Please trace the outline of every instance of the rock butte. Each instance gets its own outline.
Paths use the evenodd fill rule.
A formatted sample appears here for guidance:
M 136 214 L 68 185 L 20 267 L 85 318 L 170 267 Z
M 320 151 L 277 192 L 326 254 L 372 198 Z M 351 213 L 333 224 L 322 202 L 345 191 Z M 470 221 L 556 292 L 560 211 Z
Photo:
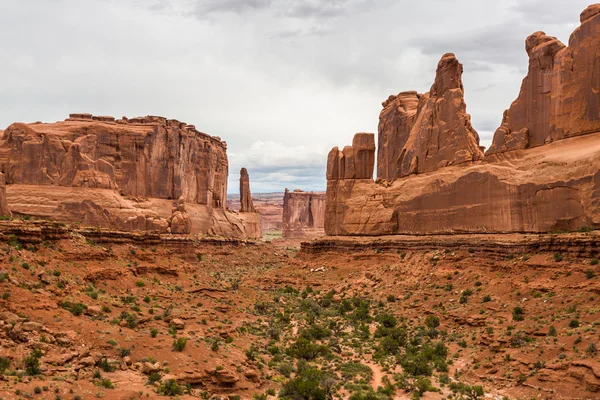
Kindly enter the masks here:
M 286 189 L 284 194 L 283 207 L 283 237 L 291 239 L 309 239 L 324 236 L 325 210 L 325 203 L 326 197 L 324 192 L 307 192 L 297 189 L 292 192 Z
M 204 233 L 236 237 L 255 236 L 255 229 L 246 230 L 243 220 L 226 211 L 228 165 L 226 142 L 196 130 L 194 126 L 176 120 L 153 116 L 116 120 L 112 117 L 72 113 L 66 121 L 47 124 L 37 123 L 30 124 L 16 123 L 9 126 L 0 138 L 0 168 L 6 181 L 5 190 L 0 184 L 0 213 L 6 214 L 3 204 L 16 216 L 22 215 L 117 229 L 199 234 Z
M 513 232 L 547 232 L 555 230 L 575 230 L 586 227 L 600 228 L 600 52 L 600 4 L 589 6 L 581 15 L 581 25 L 571 35 L 568 47 L 542 32 L 537 32 L 526 39 L 526 49 L 530 59 L 528 73 L 523 82 L 519 96 L 505 113 L 502 124 L 496 132 L 490 149 L 484 154 L 466 111 L 462 81 L 462 67 L 453 54 L 445 54 L 439 62 L 434 83 L 429 93 L 402 92 L 385 100 L 380 117 L 376 183 L 372 179 L 375 153 L 374 134 L 356 133 L 352 145 L 340 150 L 336 147 L 329 153 L 327 165 L 327 194 L 325 228 L 328 235 L 366 235 Z

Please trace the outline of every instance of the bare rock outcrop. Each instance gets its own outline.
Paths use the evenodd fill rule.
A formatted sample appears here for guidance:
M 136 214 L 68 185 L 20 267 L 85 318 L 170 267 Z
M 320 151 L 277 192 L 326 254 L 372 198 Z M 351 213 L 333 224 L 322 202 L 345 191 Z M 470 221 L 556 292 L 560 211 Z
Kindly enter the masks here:
M 255 208 L 253 203 L 250 189 L 249 176 L 248 172 L 246 168 L 242 168 L 240 172 L 240 212 L 247 212 L 255 213 L 257 212 Z
M 492 154 L 538 146 L 561 139 L 600 131 L 600 39 L 600 4 L 594 4 L 581 13 L 581 25 L 570 36 L 568 47 L 555 38 L 547 35 L 543 32 L 537 32 L 526 39 L 526 50 L 529 56 L 529 72 L 523 81 L 519 95 L 504 115 L 502 123 L 495 133 L 493 142 L 486 154 Z
M 190 217 L 186 209 L 184 197 L 180 197 L 177 202 L 177 206 L 173 210 L 172 216 L 170 217 L 169 222 L 170 232 L 176 234 L 187 234 L 191 233 L 192 229 L 192 222 Z
M 443 56 L 438 64 L 435 80 L 429 92 L 423 95 L 412 92 L 403 92 L 396 96 L 392 96 L 383 104 L 384 108 L 380 115 L 378 161 L 378 178 L 390 181 L 396 178 L 414 174 L 434 171 L 442 167 L 480 160 L 483 156 L 483 152 L 479 145 L 479 136 L 471 125 L 470 116 L 466 111 L 462 78 L 463 68 L 454 55 L 449 53 Z
M 307 192 L 297 189 L 292 192 L 286 188 L 283 203 L 283 238 L 304 239 L 316 238 L 325 234 L 324 228 L 325 222 L 325 203 L 326 197 L 324 192 Z
M 390 96 L 383 104 L 383 109 L 380 114 L 379 118 L 378 139 L 377 177 L 389 181 L 393 180 L 398 174 L 398 161 L 407 142 L 411 131 L 417 118 L 417 113 L 420 95 L 415 91 L 410 91 Z
M 8 208 L 6 196 L 6 188 L 4 175 L 0 172 L 0 217 L 6 217 L 11 215 L 11 214 Z
M 172 233 L 212 233 L 238 237 L 248 237 L 242 221 L 226 214 L 226 203 L 228 164 L 226 143 L 215 137 L 200 132 L 193 126 L 176 120 L 153 116 L 117 119 L 107 116 L 94 116 L 90 114 L 71 114 L 66 121 L 54 123 L 12 124 L 4 131 L 0 141 L 0 170 L 6 178 L 6 198 L 9 209 L 17 216 L 23 215 L 109 228 L 166 232 L 171 228 Z M 172 213 L 173 199 L 178 199 L 185 212 Z
M 435 82 L 429 93 L 422 95 L 409 92 L 387 99 L 380 117 L 377 183 L 348 169 L 348 156 L 354 153 L 333 148 L 328 157 L 325 230 L 328 235 L 368 235 L 413 234 L 571 231 L 583 228 L 600 228 L 600 19 L 600 4 L 588 7 L 582 14 L 580 27 L 571 35 L 568 47 L 540 31 L 527 38 L 526 47 L 530 57 L 529 72 L 523 83 L 519 97 L 505 113 L 503 124 L 496 133 L 494 143 L 484 157 L 465 107 L 461 79 L 462 67 L 451 53 L 444 55 L 438 66 Z M 419 101 L 415 112 L 414 107 L 415 97 Z
M 249 236 L 258 238 L 262 236 L 261 223 L 261 216 L 255 208 L 253 202 L 250 189 L 249 175 L 246 168 L 241 168 L 240 175 L 240 211 L 239 215 L 247 230 Z
M 374 134 L 370 133 L 358 133 L 354 136 L 352 146 L 347 146 L 341 151 L 336 147 L 331 150 L 328 156 L 327 167 L 327 179 L 372 179 L 373 175 L 375 158 L 375 147 Z

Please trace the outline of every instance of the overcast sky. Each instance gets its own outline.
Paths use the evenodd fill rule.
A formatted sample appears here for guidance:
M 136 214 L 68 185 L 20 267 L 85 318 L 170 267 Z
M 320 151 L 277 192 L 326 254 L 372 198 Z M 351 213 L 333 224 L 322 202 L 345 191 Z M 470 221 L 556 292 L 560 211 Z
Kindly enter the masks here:
M 579 24 L 579 14 L 592 0 L 484 0 L 111 0 L 0 0 L 0 77 L 0 130 L 13 122 L 60 121 L 73 112 L 120 116 L 160 115 L 185 121 L 205 132 L 228 141 L 231 193 L 237 193 L 240 166 L 248 167 L 253 192 L 283 191 L 284 187 L 323 191 L 326 156 L 331 147 L 349 145 L 355 132 L 376 132 L 381 103 L 389 95 L 408 90 L 428 91 L 433 81 L 437 62 L 444 53 L 453 52 L 464 65 L 464 81 L 467 109 L 484 145 L 488 146 L 505 110 L 516 96 L 528 65 L 523 43 L 528 35 L 540 29 L 566 43 L 570 34 Z

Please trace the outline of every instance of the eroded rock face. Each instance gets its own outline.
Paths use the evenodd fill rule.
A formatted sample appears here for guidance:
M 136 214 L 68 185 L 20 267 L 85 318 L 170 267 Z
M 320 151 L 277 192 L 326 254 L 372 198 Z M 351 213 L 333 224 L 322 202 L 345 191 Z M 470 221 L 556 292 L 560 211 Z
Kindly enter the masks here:
M 332 149 L 328 156 L 327 173 L 327 179 L 372 179 L 373 175 L 375 158 L 375 149 L 374 134 L 370 133 L 358 133 L 353 137 L 353 146 L 345 146 L 342 152 L 336 147 Z
M 10 212 L 8 208 L 6 196 L 6 188 L 4 176 L 0 171 L 0 217 L 3 217 L 10 216 Z
M 379 115 L 378 141 L 377 177 L 383 179 L 391 181 L 398 175 L 398 162 L 408 139 L 417 117 L 417 112 L 420 95 L 415 91 L 410 91 L 401 93 L 396 96 L 392 95 L 383 103 L 383 109 Z
M 283 217 L 283 238 L 306 239 L 322 236 L 325 234 L 324 228 L 325 222 L 325 202 L 326 198 L 325 193 L 311 192 L 305 192 L 297 189 L 292 192 L 286 189 L 284 196 Z
M 367 180 L 348 180 L 328 181 L 327 192 L 326 234 L 331 235 L 367 235 L 528 232 L 574 231 L 584 227 L 600 227 L 600 132 L 580 137 L 570 138 L 544 146 L 513 152 L 494 162 L 488 161 L 473 165 L 448 167 L 432 173 L 421 174 L 397 180 L 387 186 Z
M 225 208 L 228 168 L 225 144 L 218 139 L 197 131 L 194 127 L 181 122 L 160 117 L 148 117 L 132 119 L 118 123 L 94 119 L 87 119 L 87 115 L 73 114 L 67 121 L 50 124 L 13 124 L 5 130 L 0 146 L 0 168 L 5 172 L 7 184 L 20 184 L 62 186 L 114 189 L 127 196 L 177 199 L 182 195 L 187 202 Z
M 240 212 L 248 212 L 255 213 L 257 212 L 253 204 L 252 198 L 250 190 L 249 175 L 246 168 L 242 168 L 240 172 Z
M 249 237 L 257 238 L 262 237 L 261 222 L 261 217 L 255 208 L 252 199 L 250 188 L 249 175 L 246 168 L 242 168 L 240 172 L 240 212 L 239 217 L 243 222 Z
M 71 114 L 67 121 L 48 124 L 37 123 L 31 124 L 14 123 L 7 128 L 0 139 L 0 170 L 6 177 L 6 198 L 9 209 L 17 216 L 24 215 L 109 228 L 179 233 L 210 233 L 244 238 L 248 236 L 243 221 L 232 215 L 225 215 L 228 168 L 225 142 L 196 130 L 194 126 L 175 120 L 151 116 L 118 120 L 105 116 L 97 117 L 90 114 Z M 180 199 L 176 207 L 183 210 L 172 211 L 174 199 Z
M 464 104 L 461 78 L 462 67 L 452 54 L 446 54 L 439 63 L 435 81 L 430 92 L 421 96 L 413 93 L 402 95 L 409 98 L 408 105 L 394 95 L 385 102 L 380 121 L 381 146 L 378 155 L 378 180 L 358 179 L 354 172 L 348 173 L 347 158 L 353 152 L 334 148 L 328 156 L 325 230 L 328 235 L 365 235 L 516 232 L 547 232 L 555 230 L 577 230 L 584 227 L 600 228 L 600 5 L 594 5 L 581 14 L 582 25 L 572 35 L 568 47 L 540 31 L 527 38 L 526 46 L 530 59 L 529 72 L 523 83 L 519 97 L 505 113 L 502 125 L 496 133 L 493 145 L 484 157 Z M 413 116 L 414 96 L 420 102 Z M 400 156 L 396 146 L 404 142 Z M 398 157 L 395 172 L 392 163 Z
M 428 93 L 420 95 L 415 92 L 403 92 L 396 96 L 392 96 L 383 104 L 384 108 L 380 115 L 378 161 L 378 178 L 390 181 L 396 178 L 414 174 L 434 171 L 442 167 L 480 160 L 483 156 L 483 152 L 479 146 L 479 136 L 470 123 L 470 115 L 466 113 L 466 105 L 464 101 L 464 91 L 461 78 L 463 70 L 462 66 L 452 53 L 444 55 L 438 64 L 435 81 Z
M 524 78 L 519 96 L 505 113 L 502 124 L 495 133 L 493 143 L 486 154 L 491 154 L 538 146 L 568 137 L 583 135 L 600 130 L 600 5 L 596 4 L 587 8 L 581 15 L 581 25 L 571 34 L 568 48 L 557 39 L 538 31 L 526 39 L 526 50 L 529 56 L 528 75 Z

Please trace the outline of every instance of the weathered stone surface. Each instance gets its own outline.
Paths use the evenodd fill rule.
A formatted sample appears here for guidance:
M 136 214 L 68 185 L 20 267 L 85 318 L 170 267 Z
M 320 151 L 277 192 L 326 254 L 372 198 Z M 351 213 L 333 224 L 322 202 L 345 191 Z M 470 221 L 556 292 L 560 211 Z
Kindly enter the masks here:
M 353 139 L 353 145 L 344 147 L 343 151 L 339 151 L 337 147 L 333 148 L 329 154 L 327 168 L 327 179 L 372 179 L 373 175 L 375 158 L 375 149 L 374 134 L 368 133 L 356 133 Z
M 11 215 L 10 210 L 9 212 L 6 196 L 6 188 L 4 175 L 0 172 L 0 217 L 4 217 L 9 216 Z
M 557 39 L 538 31 L 526 39 L 526 50 L 529 56 L 528 75 L 524 78 L 519 96 L 505 113 L 502 124 L 495 133 L 493 143 L 486 154 L 491 154 L 536 146 L 569 137 L 600 131 L 600 50 L 600 5 L 596 4 L 587 8 L 581 15 L 581 25 L 571 34 L 568 48 Z
M 187 212 L 184 198 L 180 197 L 169 221 L 169 225 L 171 233 L 178 234 L 188 234 L 192 232 L 192 220 Z
M 250 190 L 249 176 L 248 172 L 246 168 L 241 168 L 240 175 L 240 212 L 248 212 L 255 213 L 257 212 L 254 207 Z
M 466 113 L 466 105 L 464 101 L 464 92 L 461 78 L 463 70 L 462 66 L 453 54 L 449 53 L 444 55 L 438 64 L 435 81 L 429 92 L 419 98 L 417 115 L 397 162 L 397 172 L 395 177 L 403 177 L 415 173 L 431 172 L 443 167 L 479 160 L 483 158 L 483 152 L 479 146 L 479 136 L 472 126 L 470 120 L 470 115 Z M 399 136 L 405 136 L 404 132 Z
M 296 189 L 291 193 L 287 188 L 284 195 L 283 208 L 283 238 L 313 238 L 325 235 L 324 227 L 325 221 L 325 193 L 311 192 L 306 192 Z
M 123 119 L 116 122 L 110 117 L 95 117 L 90 114 L 72 114 L 66 121 L 49 124 L 13 124 L 6 129 L 0 139 L 0 170 L 6 178 L 6 198 L 8 207 L 16 216 L 25 215 L 110 228 L 167 232 L 171 222 L 175 221 L 175 232 L 198 234 L 209 233 L 238 237 L 248 237 L 242 220 L 226 213 L 226 201 L 228 166 L 225 142 L 196 130 L 193 126 L 174 120 L 153 116 Z M 187 216 L 182 212 L 173 216 L 172 201 L 180 198 L 186 203 Z M 0 194 L 0 213 L 2 206 Z
M 464 104 L 461 79 L 462 67 L 452 54 L 446 54 L 439 63 L 435 82 L 429 93 L 420 96 L 414 124 L 408 106 L 400 107 L 401 101 L 393 96 L 385 102 L 380 122 L 381 147 L 378 153 L 378 180 L 358 178 L 354 170 L 349 171 L 347 163 L 354 155 L 354 146 L 340 151 L 336 147 L 329 153 L 327 168 L 327 192 L 325 230 L 328 235 L 360 235 L 515 232 L 548 232 L 556 230 L 577 230 L 584 227 L 600 228 L 600 31 L 600 5 L 594 5 L 581 14 L 582 25 L 572 34 L 568 47 L 539 31 L 527 39 L 526 46 L 530 59 L 529 72 L 523 83 L 519 97 L 505 113 L 503 123 L 496 133 L 493 145 L 484 158 Z M 390 143 L 403 144 L 395 175 L 393 163 L 398 151 Z M 409 135 L 405 132 L 412 123 Z
M 390 186 L 367 180 L 329 180 L 327 188 L 327 207 L 325 227 L 327 235 L 364 235 L 505 232 L 548 232 L 558 230 L 577 230 L 583 227 L 600 227 L 600 133 L 566 139 L 545 146 L 498 155 L 479 164 L 444 168 L 438 171 L 395 180 Z
M 383 104 L 383 109 L 379 115 L 378 141 L 377 177 L 383 179 L 391 181 L 398 175 L 398 161 L 417 117 L 417 111 L 420 95 L 415 91 L 401 92 L 396 96 L 392 95 Z

